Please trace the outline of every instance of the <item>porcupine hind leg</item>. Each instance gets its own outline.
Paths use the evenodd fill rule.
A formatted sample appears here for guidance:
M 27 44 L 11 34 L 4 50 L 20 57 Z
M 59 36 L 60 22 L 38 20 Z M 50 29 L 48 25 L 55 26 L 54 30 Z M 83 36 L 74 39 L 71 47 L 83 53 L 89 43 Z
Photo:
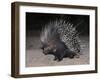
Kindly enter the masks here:
M 71 52 L 71 55 L 70 53 L 69 58 L 71 58 L 71 59 L 75 57 L 77 55 L 73 52 Z
M 76 53 L 67 49 L 66 51 L 65 49 L 65 56 L 63 57 L 68 57 L 72 59 L 73 58 L 76 56 Z

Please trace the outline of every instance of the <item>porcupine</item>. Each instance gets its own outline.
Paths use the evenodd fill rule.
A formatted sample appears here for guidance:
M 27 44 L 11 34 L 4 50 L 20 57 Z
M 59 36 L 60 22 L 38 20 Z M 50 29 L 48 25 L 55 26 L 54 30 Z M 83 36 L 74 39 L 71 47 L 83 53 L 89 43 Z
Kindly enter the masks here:
M 80 41 L 77 30 L 76 31 L 76 26 L 74 26 L 71 22 L 61 19 L 57 20 L 56 20 L 49 23 L 45 25 L 45 27 L 42 31 L 40 37 L 41 42 L 42 46 L 41 49 L 42 49 L 44 54 L 47 55 L 47 54 L 51 54 L 55 56 L 54 60 L 56 60 L 60 61 L 65 57 L 74 58 L 75 56 L 79 57 L 80 53 L 80 48 L 81 50 L 80 45 Z

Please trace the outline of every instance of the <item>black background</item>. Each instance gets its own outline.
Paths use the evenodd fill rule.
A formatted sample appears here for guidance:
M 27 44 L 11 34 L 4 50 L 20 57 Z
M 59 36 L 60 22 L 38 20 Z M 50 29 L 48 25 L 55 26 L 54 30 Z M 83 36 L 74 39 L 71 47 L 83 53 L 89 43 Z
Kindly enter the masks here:
M 71 15 L 65 14 L 54 14 L 40 13 L 32 13 L 26 12 L 26 32 L 33 31 L 31 30 L 36 31 L 41 31 L 42 27 L 45 27 L 43 26 L 51 21 L 53 21 L 57 19 L 64 18 L 66 20 L 67 17 L 70 17 L 70 22 L 74 24 L 75 25 L 76 25 L 81 21 L 83 22 L 77 27 L 77 31 L 81 34 L 79 35 L 89 35 L 89 15 L 73 15 L 69 14 Z

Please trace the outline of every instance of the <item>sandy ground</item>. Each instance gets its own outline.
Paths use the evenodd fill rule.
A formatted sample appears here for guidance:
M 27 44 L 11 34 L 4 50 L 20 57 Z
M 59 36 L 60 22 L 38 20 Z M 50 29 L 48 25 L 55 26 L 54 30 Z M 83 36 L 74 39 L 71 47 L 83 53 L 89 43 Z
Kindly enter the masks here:
M 81 49 L 82 55 L 80 55 L 80 58 L 74 58 L 72 59 L 68 58 L 64 58 L 62 61 L 58 62 L 53 60 L 54 58 L 54 56 L 52 55 L 45 55 L 43 54 L 41 49 L 40 48 L 40 44 L 39 37 L 35 36 L 34 37 L 30 36 L 28 36 L 26 42 L 26 67 L 30 67 L 43 66 L 51 66 L 66 65 L 78 65 L 85 64 L 89 64 L 89 42 L 88 37 L 81 37 L 81 41 L 82 51 Z

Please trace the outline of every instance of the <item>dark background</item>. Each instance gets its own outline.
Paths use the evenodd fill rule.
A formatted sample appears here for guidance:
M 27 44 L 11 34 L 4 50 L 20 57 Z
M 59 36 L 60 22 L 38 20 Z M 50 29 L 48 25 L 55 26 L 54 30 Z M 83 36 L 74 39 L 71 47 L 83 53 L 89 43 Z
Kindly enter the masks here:
M 89 64 L 89 58 L 90 60 L 89 55 L 89 16 L 87 15 L 78 15 L 58 14 L 36 13 L 28 13 L 27 11 L 26 16 L 26 67 L 42 66 L 50 66 L 65 65 L 78 65 Z M 69 17 L 70 23 L 72 23 L 74 26 L 80 23 L 81 21 L 82 23 L 77 27 L 76 27 L 78 32 L 79 32 L 80 35 L 79 35 L 81 50 L 81 54 L 82 54 L 84 55 L 80 55 L 80 58 L 76 58 L 72 59 L 68 58 L 64 58 L 61 62 L 54 61 L 54 56 L 52 55 L 46 55 L 46 57 L 43 53 L 43 52 L 40 47 L 41 47 L 40 34 L 42 33 L 40 33 L 42 28 L 46 26 L 45 25 L 51 22 L 52 21 L 54 21 L 58 19 L 65 19 L 63 20 L 67 22 L 67 17 Z
M 62 18 L 62 19 L 66 20 L 67 17 L 70 17 L 70 22 L 74 24 L 75 25 L 76 25 L 80 22 L 83 22 L 76 28 L 77 30 L 80 34 L 80 35 L 84 35 L 89 36 L 89 15 L 73 15 L 69 14 L 71 15 L 65 14 L 55 14 L 41 13 L 32 13 L 26 12 L 26 34 L 30 31 L 34 31 L 32 32 L 36 31 L 34 32 L 38 31 L 36 32 L 41 31 L 42 27 L 46 26 L 44 25 L 46 24 L 50 22 L 50 21 L 54 21 L 54 20 Z

